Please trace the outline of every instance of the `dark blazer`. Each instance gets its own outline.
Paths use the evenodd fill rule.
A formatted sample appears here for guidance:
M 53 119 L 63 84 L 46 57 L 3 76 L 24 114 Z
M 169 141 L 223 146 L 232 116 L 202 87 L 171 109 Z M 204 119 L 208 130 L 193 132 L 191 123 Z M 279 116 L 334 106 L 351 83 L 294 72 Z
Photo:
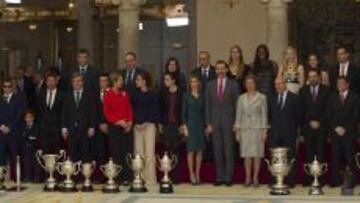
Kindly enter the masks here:
M 202 68 L 200 67 L 198 67 L 192 70 L 191 75 L 195 75 L 196 77 L 200 79 L 202 86 L 202 90 L 205 92 L 206 87 L 207 83 L 208 82 L 213 80 L 217 78 L 216 71 L 214 66 L 210 65 L 210 69 L 207 78 L 203 77 L 202 72 Z
M 1 95 L 0 102 L 0 126 L 5 125 L 10 128 L 10 134 L 11 134 L 17 135 L 19 131 L 23 114 L 26 108 L 26 99 L 24 95 L 20 93 L 13 93 L 9 103 L 8 103 L 3 99 L 3 95 Z
M 307 85 L 302 88 L 301 89 L 299 93 L 299 98 L 301 107 L 302 119 L 302 123 L 304 127 L 309 127 L 309 122 L 313 120 L 318 121 L 320 122 L 322 127 L 324 127 L 326 118 L 326 108 L 330 92 L 329 88 L 321 84 L 320 83 L 318 90 L 318 94 L 316 99 L 314 102 L 313 96 L 311 92 L 311 86 Z
M 37 142 L 39 133 L 38 128 L 37 122 L 34 121 L 31 127 L 32 128 L 27 128 L 27 127 L 24 121 L 23 123 L 22 121 L 21 126 L 21 136 L 22 144 L 29 144 L 35 147 L 37 147 Z
M 340 100 L 340 96 L 339 93 L 333 93 L 328 101 L 327 112 L 327 119 L 330 128 L 330 132 L 335 135 L 334 129 L 339 126 L 346 128 L 346 132 L 352 136 L 357 136 L 357 126 L 359 115 L 359 105 L 360 101 L 358 95 L 350 91 L 349 91 L 347 96 L 345 100 L 345 104 L 343 106 Z
M 161 93 L 160 100 L 161 116 L 162 120 L 162 124 L 167 125 L 169 117 L 168 118 L 169 112 L 169 97 L 170 93 L 166 90 L 165 91 Z M 177 123 L 175 124 L 180 125 L 181 123 L 181 104 L 182 92 L 178 90 L 177 97 L 175 104 L 175 111 L 176 119 Z
M 99 85 L 98 81 L 99 77 L 99 73 L 97 69 L 90 65 L 88 65 L 86 72 L 84 75 L 85 82 L 84 85 L 84 89 L 86 89 L 94 93 L 98 91 L 99 89 Z M 80 72 L 80 68 L 79 67 L 73 68 L 75 69 L 70 70 L 67 79 L 68 84 L 70 85 L 68 89 L 69 91 L 72 89 L 71 86 L 71 77 L 74 73 L 79 72 Z M 64 82 L 65 81 L 61 81 L 63 85 Z
M 35 84 L 33 82 L 32 78 L 24 75 L 22 78 L 23 78 L 23 83 L 22 87 L 18 86 L 17 87 L 19 91 L 26 95 L 27 101 L 27 106 L 30 107 L 34 107 L 36 98 L 35 95 Z
M 299 124 L 300 120 L 300 113 L 298 97 L 293 93 L 287 91 L 286 101 L 283 108 L 281 109 L 278 104 L 278 94 L 274 95 L 270 98 L 269 105 L 269 110 L 271 129 L 271 136 L 275 136 L 287 138 L 292 139 L 297 136 L 297 128 Z
M 127 69 L 125 68 L 121 70 L 121 73 L 123 77 L 124 81 L 124 85 L 125 89 L 129 95 L 131 99 L 132 99 L 135 94 L 136 91 L 138 91 L 136 87 L 135 81 L 137 76 L 140 74 L 144 73 L 148 73 L 146 71 L 140 68 L 136 67 L 132 82 L 127 83 L 127 84 L 125 83 L 127 74 Z
M 348 73 L 347 76 L 349 80 L 350 84 L 350 89 L 351 91 L 360 95 L 360 87 L 359 83 L 360 77 L 360 73 L 358 67 L 354 65 L 354 64 L 350 62 L 348 69 Z M 330 82 L 330 86 L 333 91 L 337 91 L 337 86 L 336 88 L 337 82 L 338 77 L 339 79 L 340 64 L 336 64 L 331 68 L 329 72 Z
M 106 123 L 106 121 L 103 110 L 103 101 L 101 99 L 101 93 L 99 90 L 95 96 L 96 108 L 96 122 L 97 128 L 100 124 L 105 123 Z M 110 90 L 106 90 L 104 95 L 105 97 L 106 93 Z
M 74 96 L 73 91 L 69 91 L 65 97 L 62 110 L 61 117 L 62 128 L 66 128 L 72 137 L 76 129 L 78 129 L 80 134 L 86 133 L 89 128 L 95 128 L 96 122 L 96 104 L 93 94 L 89 91 L 84 89 L 82 94 L 80 103 L 77 109 Z

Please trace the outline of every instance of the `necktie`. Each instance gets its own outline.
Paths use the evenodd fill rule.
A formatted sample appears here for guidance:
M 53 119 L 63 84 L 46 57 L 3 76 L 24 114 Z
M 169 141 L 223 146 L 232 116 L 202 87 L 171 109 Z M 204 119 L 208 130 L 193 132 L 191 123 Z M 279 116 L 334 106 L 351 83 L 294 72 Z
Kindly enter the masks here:
M 346 104 L 345 103 L 345 100 L 346 98 L 344 93 L 340 93 L 340 100 L 342 105 Z
M 85 74 L 85 68 L 80 68 L 80 74 L 83 75 Z
M 134 70 L 130 70 L 127 72 L 126 85 L 129 85 L 132 81 L 132 71 Z
M 314 102 L 315 102 L 317 98 L 317 94 L 316 87 L 311 87 L 312 91 L 311 90 L 312 96 L 312 98 Z
M 5 95 L 3 97 L 4 100 L 8 105 L 9 101 L 9 96 Z
M 80 99 L 80 91 L 76 91 L 75 101 L 77 109 L 79 106 L 81 97 Z
M 221 101 L 222 103 L 224 95 L 223 94 L 223 79 L 220 79 L 218 87 L 218 97 L 219 101 Z
M 341 64 L 340 67 L 340 76 L 346 76 L 345 69 L 345 64 Z
M 106 90 L 101 90 L 100 97 L 101 101 L 103 102 L 105 91 Z
M 279 96 L 278 104 L 281 110 L 283 108 L 284 104 L 284 93 L 280 93 Z
M 52 107 L 52 101 L 53 95 L 53 91 L 49 91 L 49 99 L 47 103 L 47 106 L 50 110 Z

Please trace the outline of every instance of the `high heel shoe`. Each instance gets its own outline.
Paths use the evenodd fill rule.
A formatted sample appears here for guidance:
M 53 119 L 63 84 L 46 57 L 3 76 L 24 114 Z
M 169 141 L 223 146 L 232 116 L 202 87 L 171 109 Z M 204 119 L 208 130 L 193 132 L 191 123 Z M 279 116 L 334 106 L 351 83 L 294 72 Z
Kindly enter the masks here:
M 246 181 L 248 182 L 245 182 L 244 186 L 245 188 L 249 188 L 252 184 L 252 182 L 250 181 Z

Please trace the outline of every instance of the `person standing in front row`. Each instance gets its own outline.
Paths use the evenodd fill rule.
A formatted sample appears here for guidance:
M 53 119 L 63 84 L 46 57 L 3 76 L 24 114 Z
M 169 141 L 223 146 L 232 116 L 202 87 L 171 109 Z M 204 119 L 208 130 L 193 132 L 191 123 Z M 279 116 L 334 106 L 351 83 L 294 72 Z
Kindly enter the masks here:
M 156 185 L 155 151 L 156 129 L 157 131 L 156 125 L 160 123 L 161 119 L 161 115 L 159 102 L 160 102 L 159 96 L 156 92 L 151 89 L 151 79 L 149 74 L 145 73 L 141 73 L 137 75 L 135 82 L 136 82 L 136 87 L 140 90 L 135 93 L 133 100 L 134 114 L 134 148 L 134 152 L 141 155 L 145 160 L 145 167 L 143 173 L 143 177 L 147 185 Z
M 348 77 L 340 76 L 337 81 L 337 86 L 338 92 L 331 95 L 327 107 L 327 120 L 329 125 L 332 147 L 332 177 L 331 186 L 334 187 L 340 186 L 341 182 L 340 172 L 342 163 L 342 160 L 345 160 L 345 166 L 349 168 L 354 177 L 350 179 L 350 185 L 352 189 L 356 184 L 356 171 L 355 160 L 356 146 L 355 144 L 358 138 L 357 128 L 359 115 L 359 105 L 360 101 L 358 95 L 349 89 L 350 87 L 350 83 Z
M 130 132 L 132 128 L 133 122 L 133 112 L 131 104 L 129 95 L 123 88 L 124 80 L 121 74 L 116 72 L 111 75 L 111 80 L 113 85 L 104 98 L 103 106 L 103 110 L 106 121 L 110 124 L 109 129 L 108 142 L 109 140 L 110 155 L 114 160 L 115 163 L 121 165 L 123 169 L 119 177 L 123 185 L 128 185 L 132 179 L 132 172 L 127 163 L 126 158 L 127 154 L 132 153 L 132 146 L 133 144 Z
M 233 182 L 233 163 L 234 159 L 233 155 L 234 141 L 234 126 L 236 107 L 239 91 L 237 82 L 226 77 L 229 69 L 228 64 L 224 61 L 218 61 L 216 64 L 217 79 L 208 83 L 206 91 L 205 108 L 205 122 L 207 126 L 206 130 L 208 135 L 212 133 L 216 168 L 216 180 L 214 184 L 216 187 L 224 184 L 227 186 L 232 186 Z
M 201 183 L 200 176 L 200 172 L 202 161 L 202 151 L 205 147 L 205 133 L 204 110 L 204 97 L 201 90 L 201 81 L 194 75 L 189 78 L 189 90 L 183 95 L 182 102 L 182 123 L 186 140 L 187 148 L 187 158 L 188 168 L 192 185 L 198 185 Z
M 245 187 L 250 187 L 252 183 L 254 187 L 259 187 L 259 180 L 258 178 L 261 165 L 261 159 L 264 155 L 264 148 L 267 135 L 268 122 L 267 99 L 265 95 L 257 91 L 256 86 L 256 80 L 255 76 L 250 75 L 244 78 L 244 83 L 246 92 L 240 96 L 237 103 L 235 127 L 236 127 L 236 140 L 240 143 L 241 157 L 245 159 L 245 170 L 246 174 L 245 183 Z M 253 174 L 253 178 L 251 178 L 252 168 L 254 168 Z

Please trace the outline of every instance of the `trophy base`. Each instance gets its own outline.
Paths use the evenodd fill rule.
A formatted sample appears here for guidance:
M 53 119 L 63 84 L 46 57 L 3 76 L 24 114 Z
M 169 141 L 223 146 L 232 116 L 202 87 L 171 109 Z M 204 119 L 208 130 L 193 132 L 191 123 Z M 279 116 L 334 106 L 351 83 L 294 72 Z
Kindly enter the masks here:
M 350 188 L 346 188 L 342 187 L 341 190 L 341 195 L 344 196 L 353 196 L 354 194 L 354 189 Z
M 271 190 L 269 194 L 271 195 L 275 195 L 280 196 L 289 195 L 290 193 L 290 191 L 286 188 L 271 188 Z
M 93 187 L 91 185 L 89 186 L 83 186 L 81 190 L 83 192 L 92 192 L 93 191 Z
M 27 189 L 27 187 L 21 186 L 19 187 L 15 186 L 10 188 L 6 191 L 15 192 L 20 192 Z
M 313 187 L 315 186 L 311 187 L 310 188 L 310 189 L 308 193 L 310 194 L 308 195 L 315 195 L 313 196 L 318 195 L 323 195 L 324 194 L 322 188 L 319 186 Z
M 59 190 L 58 186 L 55 185 L 54 187 L 49 187 L 45 185 L 43 189 L 43 191 L 48 192 L 54 192 Z
M 78 190 L 75 186 L 73 187 L 62 187 L 61 186 L 60 191 L 66 193 L 77 192 Z
M 137 188 L 132 186 L 129 188 L 129 192 L 134 193 L 144 193 L 148 192 L 147 188 L 143 187 Z
M 166 183 L 162 182 L 161 181 L 160 186 L 159 192 L 163 194 L 169 194 L 174 192 L 173 189 L 173 187 L 171 183 Z
M 117 187 L 113 188 L 110 188 L 104 187 L 102 190 L 103 193 L 119 193 L 120 191 L 121 190 Z

